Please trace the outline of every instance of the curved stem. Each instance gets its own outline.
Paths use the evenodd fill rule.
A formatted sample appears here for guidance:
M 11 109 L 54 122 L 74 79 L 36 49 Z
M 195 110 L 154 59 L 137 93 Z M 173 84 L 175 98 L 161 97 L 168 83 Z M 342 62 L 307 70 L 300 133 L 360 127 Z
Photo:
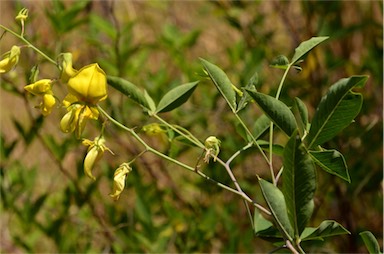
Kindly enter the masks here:
M 2 25 L 0 25 L 0 29 L 1 28 L 10 33 L 16 37 L 18 38 L 25 43 L 31 48 L 41 55 L 47 60 L 57 66 L 57 62 L 48 56 L 43 52 L 37 48 L 30 42 L 21 35 L 18 34 L 13 31 Z
M 241 192 L 232 188 L 213 179 L 206 175 L 202 172 L 198 170 L 166 155 L 158 151 L 150 146 L 132 129 L 127 127 L 119 122 L 113 118 L 107 113 L 98 105 L 97 106 L 98 110 L 109 120 L 114 124 L 124 130 L 129 132 L 138 142 L 142 144 L 147 151 L 152 153 L 164 159 L 174 163 L 179 166 L 195 173 L 199 175 L 207 180 L 212 182 L 218 186 L 240 196 L 246 201 L 252 203 L 256 207 L 262 211 L 269 215 L 271 214 L 267 209 L 256 203 L 243 192 Z

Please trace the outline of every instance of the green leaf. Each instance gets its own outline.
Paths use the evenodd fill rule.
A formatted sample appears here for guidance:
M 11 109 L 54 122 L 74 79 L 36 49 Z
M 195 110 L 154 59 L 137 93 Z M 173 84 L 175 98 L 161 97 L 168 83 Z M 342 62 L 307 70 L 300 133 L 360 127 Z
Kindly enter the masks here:
M 269 129 L 271 120 L 264 114 L 257 118 L 257 119 L 254 124 L 252 130 L 252 132 L 256 140 L 259 138 Z
M 156 110 L 156 106 L 154 101 L 151 96 L 150 96 L 146 90 L 144 90 L 144 96 L 151 111 L 151 112 L 155 112 Z
M 341 225 L 335 221 L 331 220 L 325 220 L 316 228 L 309 227 L 305 228 L 305 229 L 301 235 L 301 240 L 303 241 L 316 240 L 323 240 L 323 238 L 328 237 L 339 235 L 347 234 L 351 233 Z
M 298 238 L 305 227 L 312 214 L 314 206 L 313 198 L 316 187 L 316 183 L 315 168 L 313 162 L 302 144 L 300 137 L 295 130 L 284 149 L 283 162 L 284 169 L 282 177 L 283 181 L 283 187 L 282 191 L 284 195 L 289 219 L 294 229 L 296 238 Z
M 318 166 L 324 170 L 329 173 L 337 176 L 350 183 L 350 178 L 345 160 L 342 154 L 336 150 L 325 150 L 323 151 L 309 151 L 309 153 L 313 160 Z
M 378 242 L 374 235 L 369 231 L 364 231 L 359 234 L 363 240 L 369 252 L 369 253 L 374 254 L 378 253 L 382 253 L 380 249 L 379 243 Z
M 190 83 L 184 84 L 174 88 L 164 95 L 162 99 L 160 101 L 157 107 L 156 112 L 157 113 L 167 112 L 172 110 L 178 107 L 187 101 L 188 99 L 192 94 L 198 83 L 199 82 L 192 82 Z
M 274 97 L 257 92 L 246 89 L 251 96 L 257 103 L 264 112 L 270 119 L 276 125 L 282 130 L 290 137 L 294 131 L 297 127 L 296 121 L 294 116 L 290 109 L 281 101 L 274 98 Z
M 311 50 L 319 44 L 329 38 L 330 37 L 312 37 L 312 38 L 308 40 L 303 42 L 295 49 L 295 53 L 291 61 L 291 64 L 293 64 L 297 62 L 299 60 Z
M 236 112 L 236 94 L 232 86 L 232 83 L 227 76 L 223 70 L 222 70 L 217 66 L 201 58 L 201 61 L 205 70 L 206 70 L 209 76 L 230 107 L 233 112 Z
M 272 146 L 273 154 L 280 156 L 283 156 L 284 151 L 284 147 L 278 144 L 273 144 Z M 269 152 L 270 150 L 270 143 L 268 141 L 262 140 L 257 140 L 257 143 L 264 151 Z
M 361 108 L 363 100 L 362 95 L 358 93 L 354 93 L 350 91 L 353 87 L 364 85 L 368 78 L 367 76 L 351 76 L 353 77 L 341 79 L 331 86 L 327 94 L 321 100 L 312 121 L 310 130 L 308 134 L 307 139 L 310 148 L 320 145 L 336 136 L 339 132 L 349 125 L 358 114 Z
M 307 127 L 309 122 L 308 121 L 308 111 L 306 106 L 302 100 L 297 97 L 295 97 L 295 104 L 298 110 L 300 116 L 300 120 L 303 128 L 306 132 L 307 131 Z
M 254 215 L 254 231 L 255 235 L 268 241 L 272 241 L 273 242 L 282 240 L 282 236 L 277 228 L 275 227 L 274 226 L 272 222 L 264 218 L 257 208 L 255 208 Z
M 258 75 L 256 71 L 249 81 L 246 86 L 242 87 L 241 88 L 242 95 L 239 102 L 238 103 L 236 111 L 237 112 L 245 108 L 252 99 L 250 95 L 246 92 L 246 89 L 253 90 L 251 91 L 256 91 L 256 87 L 258 80 Z
M 284 237 L 285 238 L 291 241 L 293 240 L 294 232 L 288 217 L 286 204 L 284 196 L 282 192 L 275 186 L 271 183 L 258 177 L 258 179 L 262 192 L 263 196 L 266 201 L 269 208 L 277 224 L 279 229 Z
M 142 91 L 136 86 L 130 82 L 126 80 L 119 77 L 109 76 L 107 76 L 107 80 L 108 84 L 137 103 L 143 107 L 151 111 L 151 107 L 148 102 L 147 99 Z

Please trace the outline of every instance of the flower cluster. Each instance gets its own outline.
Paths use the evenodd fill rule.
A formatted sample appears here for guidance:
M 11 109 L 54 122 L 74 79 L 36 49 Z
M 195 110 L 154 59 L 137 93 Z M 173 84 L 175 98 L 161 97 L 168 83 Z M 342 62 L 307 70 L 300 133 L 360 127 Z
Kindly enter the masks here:
M 35 50 L 50 62 L 56 64 L 60 72 L 57 78 L 48 79 L 50 78 L 37 79 L 38 73 L 38 69 L 32 71 L 33 74 L 29 84 L 24 87 L 25 91 L 35 96 L 40 97 L 41 101 L 36 107 L 40 110 L 42 115 L 47 116 L 51 114 L 57 104 L 66 110 L 60 122 L 60 128 L 63 133 L 75 133 L 76 139 L 81 139 L 85 127 L 88 120 L 98 120 L 100 113 L 98 109 L 98 103 L 106 99 L 108 95 L 107 88 L 107 78 L 106 74 L 96 62 L 83 67 L 78 70 L 73 68 L 72 57 L 72 53 L 62 53 L 58 57 L 56 62 L 35 47 L 24 38 L 24 26 L 28 16 L 28 10 L 24 8 L 16 15 L 16 19 L 21 25 L 21 34 L 16 36 L 23 40 L 28 46 L 14 46 L 7 52 L 1 56 L 0 63 L 0 74 L 4 74 L 13 70 L 18 63 L 21 52 L 21 48 L 31 48 Z M 82 143 L 88 147 L 87 154 L 84 160 L 84 171 L 85 175 L 94 180 L 96 179 L 92 172 L 93 167 L 102 157 L 105 151 L 113 153 L 109 148 L 105 146 L 105 139 L 103 135 L 104 128 L 102 128 L 102 133 L 92 141 L 88 139 L 83 139 Z M 114 200 L 118 199 L 125 186 L 125 179 L 127 175 L 132 169 L 128 163 L 123 163 L 115 170 L 113 189 L 111 196 Z M 68 93 L 61 102 L 54 94 L 52 87 L 57 84 L 64 84 Z

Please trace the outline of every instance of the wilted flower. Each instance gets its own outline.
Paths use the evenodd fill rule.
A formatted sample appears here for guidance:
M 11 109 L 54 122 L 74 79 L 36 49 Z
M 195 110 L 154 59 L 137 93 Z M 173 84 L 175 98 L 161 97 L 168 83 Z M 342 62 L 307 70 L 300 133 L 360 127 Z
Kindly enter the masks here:
M 41 109 L 42 114 L 45 116 L 49 115 L 51 113 L 52 109 L 56 103 L 56 99 L 53 95 L 52 88 L 52 80 L 48 79 L 43 79 L 31 84 L 30 84 L 24 87 L 24 89 L 34 95 L 41 96 L 42 96 L 42 101 L 39 106 L 36 106 Z
M 109 194 L 114 200 L 118 200 L 120 195 L 124 189 L 125 185 L 126 175 L 127 177 L 128 173 L 132 171 L 131 165 L 127 163 L 123 163 L 118 167 L 114 173 L 114 177 L 113 190 L 111 194 Z
M 87 146 L 89 146 L 87 154 L 84 160 L 84 173 L 89 177 L 94 180 L 96 179 L 92 174 L 92 170 L 94 166 L 101 158 L 104 153 L 105 150 L 107 150 L 113 154 L 111 150 L 104 145 L 105 141 L 105 139 L 101 136 L 94 138 L 94 141 L 93 141 L 86 139 L 83 140 L 83 144 Z
M 4 54 L 4 58 L 0 61 L 0 74 L 8 72 L 18 63 L 20 54 L 20 47 L 16 46 L 13 46 L 10 51 Z
M 221 141 L 214 136 L 211 136 L 206 139 L 204 144 L 206 149 L 206 153 L 204 159 L 205 162 L 208 163 L 210 158 L 213 157 L 215 162 L 220 151 L 220 147 Z
M 17 16 L 16 15 L 15 19 L 21 21 L 22 23 L 27 19 L 28 15 L 28 9 L 24 8 L 22 8 L 19 12 Z
M 87 104 L 91 104 L 95 105 L 100 101 L 106 99 L 107 95 L 107 87 L 106 76 L 105 72 L 101 69 L 97 63 L 88 65 L 79 70 L 77 73 L 68 80 L 68 90 L 72 95 L 76 96 L 79 101 Z

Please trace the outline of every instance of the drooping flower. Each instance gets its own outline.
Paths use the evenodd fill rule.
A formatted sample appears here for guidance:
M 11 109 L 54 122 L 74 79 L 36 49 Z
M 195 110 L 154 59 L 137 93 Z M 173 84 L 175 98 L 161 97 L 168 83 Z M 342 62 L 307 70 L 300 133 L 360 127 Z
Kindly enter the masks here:
M 113 190 L 111 194 L 109 194 L 111 198 L 115 200 L 115 201 L 119 199 L 120 195 L 124 189 L 125 185 L 125 181 L 128 174 L 128 173 L 132 171 L 131 165 L 127 163 L 123 163 L 116 169 L 114 173 L 114 177 Z
M 4 58 L 0 61 L 0 74 L 8 72 L 18 63 L 20 54 L 20 47 L 16 46 L 12 46 L 11 50 L 7 52 L 4 54 Z
M 86 139 L 83 140 L 83 144 L 87 146 L 89 146 L 88 149 L 87 154 L 84 160 L 84 173 L 89 177 L 94 180 L 97 179 L 92 175 L 92 170 L 94 166 L 101 158 L 106 150 L 112 153 L 113 155 L 113 153 L 110 149 L 105 146 L 105 140 L 102 136 L 98 136 L 93 141 Z
M 61 130 L 65 133 L 70 133 L 76 131 L 75 133 L 77 138 L 80 138 L 85 126 L 88 119 L 92 119 L 97 120 L 99 116 L 99 112 L 95 106 L 89 106 L 85 104 L 78 103 L 74 103 L 67 107 L 68 112 L 65 114 L 61 120 L 60 125 Z
M 15 19 L 21 21 L 19 22 L 24 22 L 28 17 L 28 11 L 29 13 L 28 9 L 24 8 L 22 8 L 19 12 L 17 16 L 16 15 Z
M 68 90 L 72 95 L 76 96 L 79 101 L 84 103 L 96 105 L 98 102 L 107 98 L 107 87 L 106 76 L 105 72 L 101 69 L 97 63 L 96 63 L 85 66 L 81 69 L 73 76 L 68 80 Z
M 42 114 L 45 116 L 49 115 L 51 113 L 52 109 L 56 103 L 56 99 L 53 95 L 52 88 L 52 80 L 48 79 L 42 79 L 40 80 L 35 82 L 24 87 L 24 89 L 34 95 L 43 97 L 42 98 L 42 102 L 36 107 L 41 109 Z

